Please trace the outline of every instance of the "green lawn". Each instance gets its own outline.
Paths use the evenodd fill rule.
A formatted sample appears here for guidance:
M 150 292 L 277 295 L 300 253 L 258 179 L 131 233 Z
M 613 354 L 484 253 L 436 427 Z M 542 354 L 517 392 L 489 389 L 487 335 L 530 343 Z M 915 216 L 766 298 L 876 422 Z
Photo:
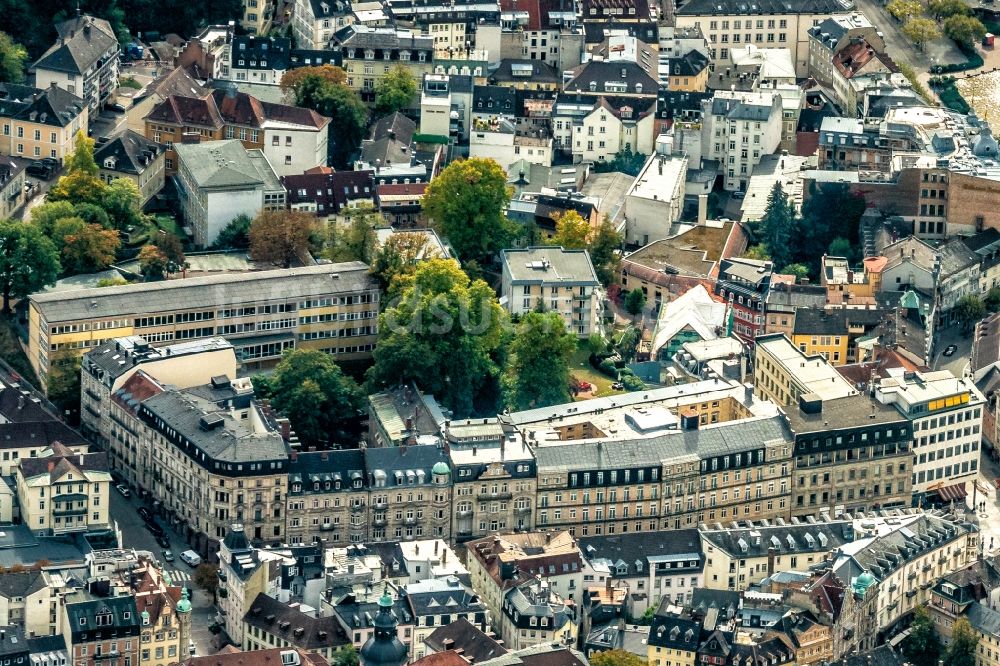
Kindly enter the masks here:
M 589 351 L 586 347 L 586 343 L 582 341 L 581 348 L 574 355 L 571 362 L 570 373 L 578 379 L 593 384 L 596 388 L 595 397 L 601 397 L 623 393 L 623 391 L 613 390 L 611 386 L 613 380 L 592 367 L 589 362 Z

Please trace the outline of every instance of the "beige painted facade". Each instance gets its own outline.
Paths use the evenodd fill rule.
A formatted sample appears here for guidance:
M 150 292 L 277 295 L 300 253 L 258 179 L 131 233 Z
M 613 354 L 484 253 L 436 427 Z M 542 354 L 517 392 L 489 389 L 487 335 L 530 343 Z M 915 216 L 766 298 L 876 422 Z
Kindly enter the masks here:
M 75 150 L 74 140 L 77 132 L 81 130 L 85 131 L 88 126 L 88 109 L 84 108 L 79 114 L 64 126 L 58 126 L 7 117 L 0 115 L 0 155 L 37 159 L 49 157 L 62 161 Z
M 86 454 L 72 457 L 69 451 L 59 445 L 64 453 L 40 457 L 30 463 L 42 463 L 42 469 L 22 463 L 15 472 L 17 492 L 22 522 L 35 533 L 64 534 L 99 529 L 106 529 L 109 525 L 109 490 L 111 479 L 105 461 L 102 466 L 98 463 L 105 458 L 100 454 Z

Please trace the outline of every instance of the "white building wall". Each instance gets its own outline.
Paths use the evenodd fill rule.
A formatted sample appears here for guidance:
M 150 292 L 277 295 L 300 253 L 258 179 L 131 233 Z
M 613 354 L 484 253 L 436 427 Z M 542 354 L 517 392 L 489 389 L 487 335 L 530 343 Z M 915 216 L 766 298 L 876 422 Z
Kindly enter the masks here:
M 306 170 L 319 165 L 326 165 L 328 153 L 328 139 L 329 125 L 319 130 L 312 128 L 297 128 L 293 126 L 277 127 L 265 127 L 263 153 L 277 176 L 283 176 L 301 174 Z
M 207 194 L 207 203 L 205 215 L 206 246 L 214 243 L 219 233 L 236 217 L 243 214 L 253 218 L 259 214 L 263 207 L 263 188 L 239 191 L 211 192 Z

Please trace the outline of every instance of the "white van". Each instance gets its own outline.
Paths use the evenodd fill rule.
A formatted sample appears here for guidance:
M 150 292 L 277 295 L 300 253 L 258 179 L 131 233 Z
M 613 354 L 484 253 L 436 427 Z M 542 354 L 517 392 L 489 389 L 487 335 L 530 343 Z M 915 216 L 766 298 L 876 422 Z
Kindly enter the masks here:
M 202 562 L 201 558 L 194 550 L 188 550 L 183 552 L 179 554 L 180 559 L 190 566 L 193 567 L 197 567 Z

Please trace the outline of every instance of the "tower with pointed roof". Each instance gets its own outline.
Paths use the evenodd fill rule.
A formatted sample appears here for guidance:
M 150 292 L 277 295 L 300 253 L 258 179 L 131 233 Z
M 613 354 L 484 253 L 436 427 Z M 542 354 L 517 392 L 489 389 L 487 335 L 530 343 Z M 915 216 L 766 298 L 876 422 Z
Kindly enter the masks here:
M 176 606 L 179 629 L 179 652 L 182 657 L 187 653 L 190 637 L 190 629 L 192 605 L 189 599 L 188 587 L 184 587 L 181 593 L 181 597 Z
M 407 648 L 399 639 L 397 635 L 397 621 L 392 611 L 393 605 L 393 600 L 386 585 L 384 592 L 378 602 L 379 609 L 374 622 L 374 634 L 365 642 L 360 651 L 360 666 L 401 666 L 407 662 Z

